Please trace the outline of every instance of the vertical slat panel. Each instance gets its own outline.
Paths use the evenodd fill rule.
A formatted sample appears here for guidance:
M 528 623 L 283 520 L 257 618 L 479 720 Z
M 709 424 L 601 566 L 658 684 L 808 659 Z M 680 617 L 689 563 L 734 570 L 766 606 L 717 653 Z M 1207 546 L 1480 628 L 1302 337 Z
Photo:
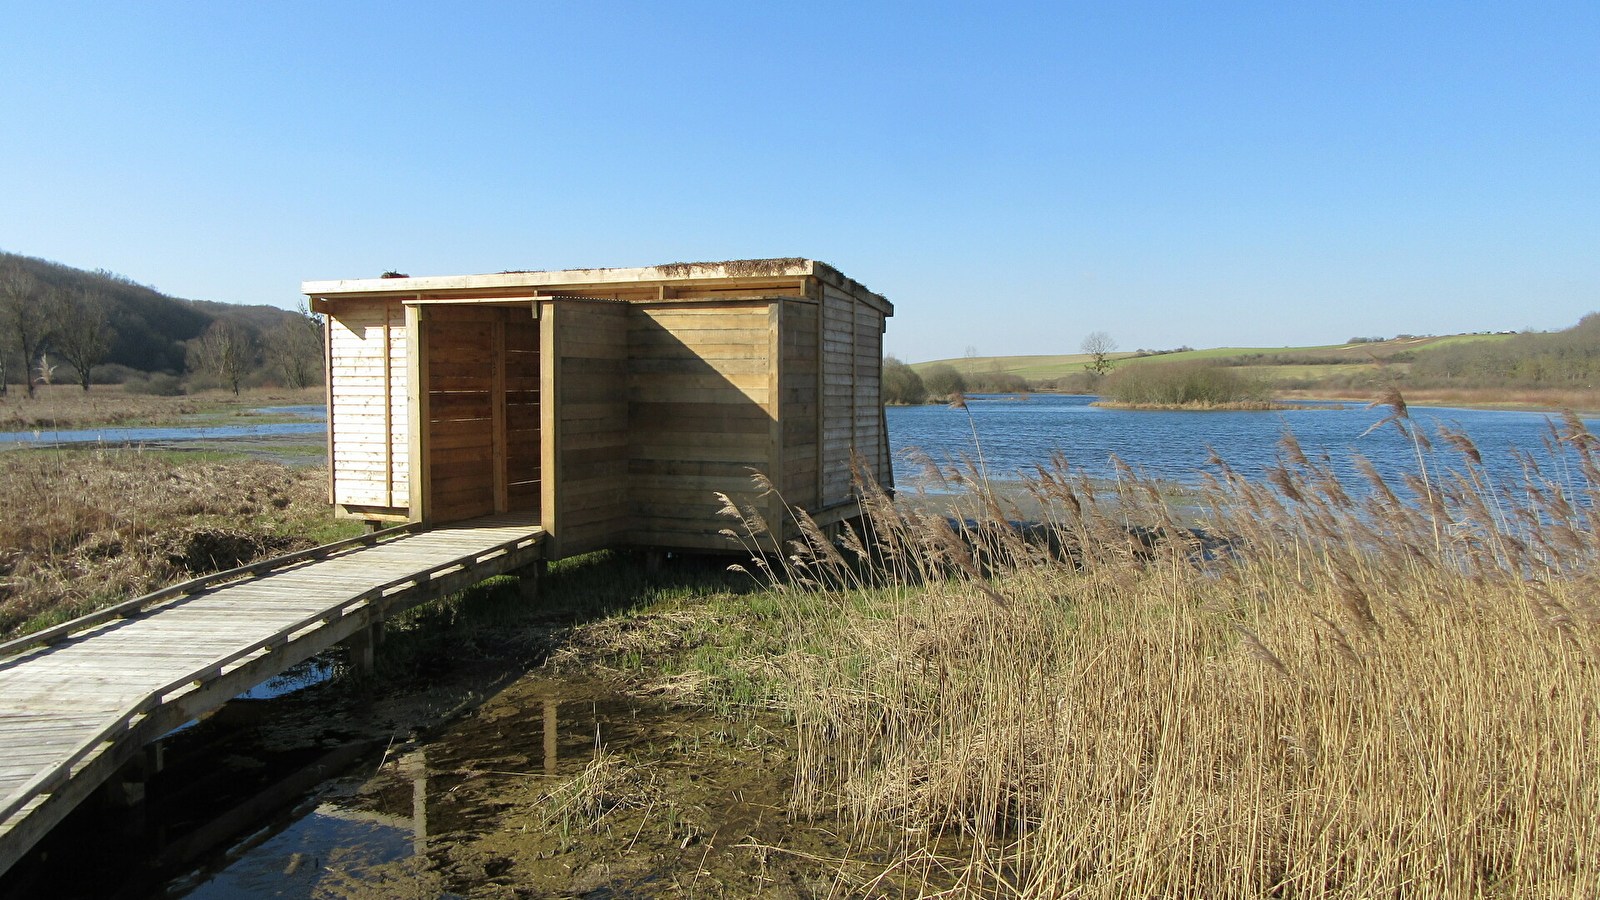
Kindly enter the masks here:
M 431 519 L 428 505 L 430 468 L 428 464 L 429 438 L 427 424 L 430 418 L 429 393 L 427 387 L 428 364 L 426 331 L 429 324 L 425 306 L 405 307 L 407 341 L 411 351 L 407 358 L 407 406 L 410 425 L 408 429 L 409 507 L 411 520 L 427 522 Z

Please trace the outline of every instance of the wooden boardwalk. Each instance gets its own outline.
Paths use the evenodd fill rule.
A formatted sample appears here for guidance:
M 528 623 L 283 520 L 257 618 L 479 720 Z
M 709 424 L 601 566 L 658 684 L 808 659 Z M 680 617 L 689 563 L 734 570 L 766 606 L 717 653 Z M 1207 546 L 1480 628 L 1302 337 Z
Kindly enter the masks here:
M 155 739 L 342 640 L 372 636 L 368 629 L 396 612 L 540 560 L 544 535 L 534 515 L 507 514 L 460 522 L 426 531 L 406 526 L 198 579 L 0 646 L 0 874 L 7 870 L 64 816 Z

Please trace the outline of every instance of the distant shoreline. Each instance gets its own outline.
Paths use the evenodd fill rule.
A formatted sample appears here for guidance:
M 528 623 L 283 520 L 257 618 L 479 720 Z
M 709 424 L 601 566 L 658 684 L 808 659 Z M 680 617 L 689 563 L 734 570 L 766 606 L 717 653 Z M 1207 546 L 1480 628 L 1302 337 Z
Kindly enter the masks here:
M 1310 403 L 1270 400 L 1254 400 L 1214 402 L 1160 403 L 1135 403 L 1110 400 L 1098 400 L 1088 405 L 1099 408 L 1136 411 L 1271 411 L 1306 410 L 1328 410 L 1344 408 L 1326 403 Z

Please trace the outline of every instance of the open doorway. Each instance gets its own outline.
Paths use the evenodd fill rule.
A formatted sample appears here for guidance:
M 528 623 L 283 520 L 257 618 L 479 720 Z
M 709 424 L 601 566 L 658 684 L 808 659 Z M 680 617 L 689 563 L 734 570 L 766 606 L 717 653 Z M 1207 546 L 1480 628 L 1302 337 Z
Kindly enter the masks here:
M 424 450 L 428 474 L 426 508 L 429 521 L 440 523 L 500 513 L 539 511 L 541 470 L 539 326 L 525 302 L 516 306 L 456 305 L 425 306 L 423 318 L 425 384 L 427 388 Z

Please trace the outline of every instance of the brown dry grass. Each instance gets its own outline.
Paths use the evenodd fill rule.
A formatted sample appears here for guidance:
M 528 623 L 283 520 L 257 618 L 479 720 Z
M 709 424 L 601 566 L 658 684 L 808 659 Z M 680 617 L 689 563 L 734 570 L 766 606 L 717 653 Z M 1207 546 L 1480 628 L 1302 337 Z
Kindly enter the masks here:
M 29 400 L 20 389 L 14 389 L 0 399 L 0 431 L 23 431 L 37 429 L 67 430 L 100 426 L 177 424 L 185 416 L 203 412 L 232 413 L 270 405 L 323 403 L 324 395 L 322 388 L 246 390 L 238 398 L 225 391 L 210 391 L 174 397 L 151 396 L 126 392 L 121 385 L 94 385 L 87 393 L 74 384 L 38 386 L 36 398 Z
M 1450 406 L 1519 409 L 1534 409 L 1544 411 L 1571 409 L 1589 412 L 1600 410 L 1600 390 L 1543 390 L 1496 388 L 1423 389 L 1410 387 L 1404 392 L 1408 402 L 1417 406 Z M 1370 392 L 1331 388 L 1313 388 L 1274 392 L 1277 397 L 1289 400 L 1358 400 L 1364 402 L 1370 399 Z
M 125 450 L 58 451 L 24 450 L 0 452 L 0 640 L 187 578 L 315 544 L 354 530 L 348 523 L 334 523 L 326 497 L 324 468 L 294 468 L 266 461 Z
M 1181 527 L 1156 486 L 1130 474 L 1107 490 L 1056 461 L 1028 483 L 1049 518 L 1044 529 L 1019 530 L 1004 500 L 974 485 L 957 526 L 931 500 L 870 494 L 871 537 L 845 541 L 869 566 L 851 565 L 819 537 L 791 551 L 773 588 L 791 603 L 783 617 L 789 647 L 774 681 L 799 722 L 795 804 L 802 813 L 841 814 L 856 822 L 864 846 L 898 847 L 877 870 L 879 891 L 990 897 L 1575 897 L 1600 895 L 1600 605 L 1595 592 L 1600 543 L 1600 442 L 1569 417 L 1562 439 L 1564 462 L 1514 483 L 1490 482 L 1467 435 L 1445 431 L 1433 452 L 1396 402 L 1394 423 L 1411 433 L 1432 477 L 1394 485 L 1369 470 L 1364 484 L 1347 484 L 1285 437 L 1279 466 L 1261 483 L 1226 473 L 1208 486 L 1205 532 Z

